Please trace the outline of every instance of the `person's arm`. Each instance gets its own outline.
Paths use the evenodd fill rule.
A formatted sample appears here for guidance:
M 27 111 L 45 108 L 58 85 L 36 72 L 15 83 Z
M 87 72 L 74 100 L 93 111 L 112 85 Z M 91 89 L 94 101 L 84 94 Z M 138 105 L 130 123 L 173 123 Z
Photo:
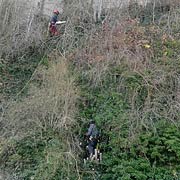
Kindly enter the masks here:
M 57 21 L 56 24 L 57 25 L 63 24 L 67 22 L 65 21 Z
M 90 136 L 92 133 L 92 129 L 93 131 L 94 125 L 93 127 L 92 123 L 88 129 L 87 136 Z

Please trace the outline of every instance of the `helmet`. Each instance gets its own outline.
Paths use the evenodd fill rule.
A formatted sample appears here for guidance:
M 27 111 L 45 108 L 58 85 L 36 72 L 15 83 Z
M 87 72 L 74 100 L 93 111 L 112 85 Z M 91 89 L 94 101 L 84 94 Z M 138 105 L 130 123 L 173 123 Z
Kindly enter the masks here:
M 95 121 L 91 119 L 89 123 L 90 124 L 95 124 Z
M 58 10 L 54 10 L 53 13 L 58 15 L 59 13 L 59 11 Z

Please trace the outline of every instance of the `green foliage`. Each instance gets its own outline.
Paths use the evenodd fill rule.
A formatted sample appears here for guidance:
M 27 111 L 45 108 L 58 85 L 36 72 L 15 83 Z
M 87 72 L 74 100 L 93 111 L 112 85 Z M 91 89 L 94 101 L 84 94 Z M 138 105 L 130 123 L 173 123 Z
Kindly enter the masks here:
M 38 180 L 45 179 L 49 180 L 54 179 L 64 179 L 69 178 L 73 179 L 74 178 L 76 179 L 77 175 L 75 169 L 74 170 L 75 164 L 75 160 L 72 155 L 68 154 L 66 147 L 64 143 L 63 135 L 61 135 L 52 131 L 43 131 L 43 132 L 32 135 L 24 138 L 19 141 L 12 143 L 10 150 L 7 155 L 5 159 L 3 154 L 8 152 L 3 151 L 0 157 L 1 163 L 1 168 L 3 169 L 5 168 L 10 171 L 17 175 L 21 179 L 36 179 Z M 73 168 L 74 172 L 71 172 Z
M 11 95 L 11 96 L 17 93 L 23 88 L 26 83 L 31 77 L 31 76 L 36 68 L 37 68 L 38 63 L 40 62 L 43 57 L 43 56 L 42 52 L 40 52 L 35 48 L 33 49 L 27 50 L 27 53 L 21 56 L 20 55 L 16 56 L 15 56 L 6 62 L 0 63 L 0 75 L 2 78 L 2 82 L 4 85 L 4 89 L 3 87 L 0 91 L 0 93 L 3 93 L 7 95 Z
M 129 180 L 133 179 L 140 180 L 175 180 L 180 178 L 180 135 L 179 130 L 176 126 L 165 119 L 161 120 L 168 111 L 169 107 L 168 100 L 178 92 L 174 92 L 176 79 L 172 74 L 167 73 L 172 72 L 178 76 L 180 64 L 179 57 L 180 41 L 172 38 L 165 32 L 154 25 L 144 28 L 137 26 L 132 33 L 128 42 L 129 46 L 125 47 L 133 56 L 137 56 L 138 61 L 126 61 L 126 56 L 119 64 L 115 62 L 109 63 L 107 71 L 98 74 L 99 69 L 101 69 L 101 62 L 97 67 L 92 64 L 82 65 L 86 67 L 78 78 L 77 83 L 81 88 L 81 97 L 79 101 L 79 115 L 78 119 L 80 126 L 74 128 L 74 132 L 79 133 L 79 127 L 82 127 L 82 134 L 87 130 L 84 126 L 84 119 L 93 119 L 96 121 L 101 133 L 101 140 L 100 147 L 103 152 L 103 161 L 100 165 L 90 162 L 86 167 L 82 167 L 81 174 L 77 173 L 77 166 L 78 162 L 69 151 L 68 146 L 71 146 L 66 138 L 68 134 L 54 132 L 50 129 L 25 137 L 18 141 L 12 143 L 9 150 L 1 150 L 0 159 L 3 162 L 1 167 L 9 170 L 17 174 L 20 179 L 55 179 L 79 179 L 80 175 L 85 180 L 91 179 L 114 180 Z M 39 63 L 48 67 L 48 58 L 36 49 L 31 49 L 27 54 L 15 56 L 11 63 L 0 62 L 0 74 L 2 77 L 1 81 L 8 85 L 1 91 L 10 94 L 16 94 L 25 84 L 30 78 Z M 53 39 L 49 40 L 50 49 L 55 48 L 63 52 L 71 52 L 76 48 L 83 47 L 83 42 L 87 41 L 86 32 L 90 38 L 88 29 L 95 27 L 90 24 L 86 27 L 72 24 L 72 31 L 73 35 L 58 43 Z M 132 18 L 140 17 L 141 23 L 148 24 L 154 21 L 158 21 L 162 13 L 157 9 L 152 10 L 154 4 L 149 4 L 142 12 L 136 3 L 129 12 Z M 92 72 L 95 72 L 100 80 L 94 84 Z M 144 49 L 140 54 L 136 53 L 135 44 Z M 174 109 L 173 103 L 176 101 L 172 101 L 170 109 Z M 151 120 L 154 128 L 148 126 Z M 120 52 L 120 58 L 126 52 Z M 149 54 L 153 58 L 146 58 Z M 180 32 L 175 27 L 177 34 Z M 85 44 L 86 48 L 92 49 Z M 165 26 L 165 22 L 160 25 Z M 145 39 L 145 43 L 140 41 Z M 174 119 L 178 119 L 176 114 Z M 94 167 L 96 172 L 92 171 Z M 148 35 L 145 34 L 146 29 Z M 140 122 L 143 118 L 144 122 Z M 133 52 L 130 47 L 133 47 Z
M 178 40 L 174 40 L 166 38 L 168 37 L 163 37 L 163 35 L 161 40 L 159 40 L 155 41 L 154 44 L 154 48 L 156 57 L 163 57 L 167 59 L 168 61 L 177 59 L 179 55 L 180 41 Z
M 41 65 L 46 66 L 48 69 L 49 65 L 49 62 L 47 57 L 42 57 L 41 61 Z
M 153 179 L 162 180 L 160 179 L 169 180 L 174 180 L 180 177 L 179 155 L 180 151 L 180 135 L 179 130 L 176 126 L 165 120 L 156 119 L 154 126 L 156 130 L 139 128 L 140 132 L 136 132 L 135 137 L 132 138 L 130 129 L 131 125 L 129 114 L 131 106 L 128 100 L 133 92 L 137 90 L 136 100 L 135 102 L 137 108 L 144 107 L 145 100 L 148 92 L 147 86 L 143 85 L 143 77 L 135 73 L 129 72 L 127 68 L 123 69 L 116 67 L 112 68 L 109 75 L 108 72 L 99 86 L 94 87 L 90 82 L 85 79 L 82 79 L 78 82 L 85 85 L 82 88 L 82 97 L 80 105 L 80 117 L 87 119 L 93 118 L 97 123 L 102 132 L 101 150 L 104 150 L 103 155 L 103 163 L 97 168 L 100 175 L 100 179 L 104 180 L 113 179 L 111 180 L 123 179 L 132 180 L 130 179 L 145 180 L 149 180 Z M 124 80 L 125 91 L 119 91 L 118 86 L 118 79 Z M 152 73 L 150 70 L 145 73 L 148 75 Z M 108 143 L 106 140 L 107 136 L 110 139 Z M 111 76 L 117 77 L 115 79 Z
M 180 134 L 178 129 L 174 126 L 167 123 L 165 126 L 158 126 L 157 133 L 143 131 L 137 139 L 136 143 L 129 144 L 125 149 L 122 143 L 117 141 L 113 142 L 113 138 L 110 143 L 117 143 L 112 149 L 112 151 L 103 155 L 104 159 L 103 162 L 106 166 L 106 168 L 102 170 L 102 175 L 101 179 L 108 179 L 110 176 L 113 179 L 139 179 L 137 180 L 146 179 L 159 179 L 171 180 L 175 179 L 179 177 L 180 169 L 179 163 L 180 143 Z M 117 134 L 116 137 L 110 136 L 117 139 Z

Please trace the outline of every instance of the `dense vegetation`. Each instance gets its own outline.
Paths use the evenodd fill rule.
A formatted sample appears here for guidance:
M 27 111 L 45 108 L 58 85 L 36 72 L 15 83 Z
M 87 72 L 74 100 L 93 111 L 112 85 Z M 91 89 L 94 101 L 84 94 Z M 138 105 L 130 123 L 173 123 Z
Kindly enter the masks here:
M 10 56 L 4 53 L 0 60 L 1 90 L 2 99 L 0 115 L 0 124 L 2 128 L 0 132 L 0 166 L 2 170 L 1 174 L 8 179 L 47 179 L 51 180 L 68 179 L 129 180 L 133 179 L 142 180 L 175 180 L 180 178 L 180 140 L 179 123 L 180 115 L 179 108 L 180 99 L 179 94 L 180 40 L 180 16 L 178 7 L 167 12 L 158 12 L 156 17 L 151 12 L 151 8 L 144 9 L 148 16 L 142 20 L 142 14 L 139 14 L 138 5 L 135 9 L 131 7 L 128 19 L 126 10 L 122 12 L 115 10 L 103 24 L 91 22 L 90 14 L 77 7 L 73 14 L 69 14 L 68 24 L 65 28 L 63 36 L 46 41 L 38 50 L 37 44 L 26 47 L 26 55 L 24 52 Z M 90 162 L 84 166 L 82 157 L 83 151 L 79 145 L 90 119 L 94 119 L 97 123 L 101 136 L 100 148 L 103 153 L 102 163 Z

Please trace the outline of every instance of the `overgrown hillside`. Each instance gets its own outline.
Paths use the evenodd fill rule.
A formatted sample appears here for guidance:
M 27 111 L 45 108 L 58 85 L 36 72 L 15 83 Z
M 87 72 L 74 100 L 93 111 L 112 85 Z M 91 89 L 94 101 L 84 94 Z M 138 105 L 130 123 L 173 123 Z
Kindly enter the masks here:
M 122 10 L 116 9 L 110 12 L 105 12 L 101 22 L 93 22 L 92 9 L 83 7 L 84 9 L 76 4 L 67 4 L 62 17 L 68 21 L 61 36 L 48 39 L 43 34 L 38 43 L 33 39 L 16 51 L 10 45 L 11 54 L 5 47 L 0 59 L 0 85 L 1 89 L 0 114 L 0 179 L 54 180 L 75 179 L 92 180 L 135 180 L 178 180 L 180 176 L 180 134 L 179 130 L 180 122 L 180 88 L 179 84 L 180 70 L 180 15 L 178 7 L 161 11 L 150 4 L 140 12 L 140 7 L 135 3 L 131 8 Z M 79 146 L 87 129 L 90 119 L 96 120 L 101 136 L 100 147 L 102 154 L 102 162 L 88 162 L 85 166 L 83 159 L 84 149 Z M 12 36 L 8 36 L 9 42 L 13 41 Z

